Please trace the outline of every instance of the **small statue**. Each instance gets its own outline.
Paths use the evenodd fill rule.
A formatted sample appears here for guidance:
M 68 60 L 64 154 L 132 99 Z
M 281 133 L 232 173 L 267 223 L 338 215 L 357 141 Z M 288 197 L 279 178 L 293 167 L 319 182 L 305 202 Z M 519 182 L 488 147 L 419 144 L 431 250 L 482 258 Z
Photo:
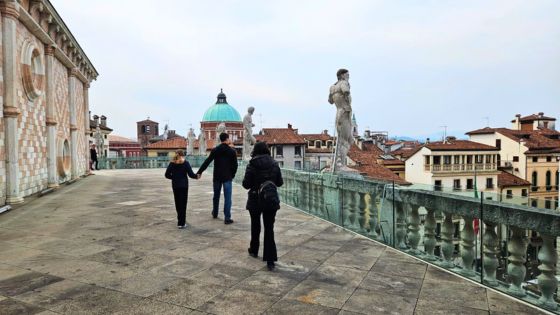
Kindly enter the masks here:
M 204 156 L 206 155 L 206 141 L 204 133 L 205 132 L 201 129 L 198 140 L 199 142 L 199 155 Z
M 330 87 L 328 102 L 335 105 L 337 109 L 336 118 L 337 137 L 335 158 L 333 164 L 333 171 L 338 172 L 342 171 L 349 172 L 355 171 L 346 166 L 346 158 L 351 146 L 353 142 L 351 97 L 350 93 L 349 74 L 348 70 L 344 69 L 339 69 L 337 72 L 338 81 Z
M 254 112 L 254 107 L 250 106 L 247 113 L 243 119 L 244 130 L 243 147 L 243 160 L 250 160 L 251 156 L 252 148 L 256 141 L 255 137 L 253 135 L 252 127 L 256 126 L 252 122 L 252 116 Z
M 223 122 L 219 124 L 216 129 L 216 136 L 214 140 L 214 147 L 218 146 L 221 143 L 219 139 L 219 135 L 226 132 L 226 128 L 225 123 L 224 124 Z
M 96 146 L 98 149 L 99 156 L 103 156 L 104 150 L 104 139 L 102 133 L 101 133 L 99 125 L 97 125 L 95 133 Z
M 194 153 L 194 143 L 196 138 L 194 133 L 194 129 L 192 128 L 190 128 L 187 138 L 188 143 L 187 146 L 187 155 L 192 156 Z

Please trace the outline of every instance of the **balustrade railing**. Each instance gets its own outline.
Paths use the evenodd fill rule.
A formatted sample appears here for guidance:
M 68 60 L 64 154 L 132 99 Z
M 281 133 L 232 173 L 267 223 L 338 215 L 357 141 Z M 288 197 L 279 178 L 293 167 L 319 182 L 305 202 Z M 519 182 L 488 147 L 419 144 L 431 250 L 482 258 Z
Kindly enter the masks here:
M 154 168 L 166 168 L 170 161 L 170 157 L 117 157 L 113 158 L 101 157 L 98 160 L 98 169 L 131 169 Z M 202 164 L 206 157 L 204 156 L 187 156 L 186 159 L 188 160 L 192 167 L 198 167 Z
M 555 244 L 560 231 L 560 213 L 550 210 L 529 207 L 521 204 L 527 202 L 527 198 L 520 198 L 520 205 L 498 202 L 498 198 L 479 192 L 477 198 L 460 193 L 455 194 L 451 191 L 434 191 L 433 187 L 416 185 L 404 186 L 358 177 L 282 169 L 285 184 L 279 190 L 282 202 L 405 252 L 459 274 L 463 276 L 554 312 L 558 312 L 557 287 L 557 275 L 558 256 Z M 241 163 L 236 180 L 242 180 L 245 165 Z

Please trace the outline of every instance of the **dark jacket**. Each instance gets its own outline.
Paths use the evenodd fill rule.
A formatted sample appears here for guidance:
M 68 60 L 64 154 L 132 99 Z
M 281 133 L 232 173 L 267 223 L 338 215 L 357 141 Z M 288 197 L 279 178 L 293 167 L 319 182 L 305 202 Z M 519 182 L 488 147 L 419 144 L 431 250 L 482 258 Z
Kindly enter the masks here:
M 213 160 L 214 162 L 213 179 L 219 181 L 223 182 L 230 181 L 235 177 L 238 165 L 237 162 L 237 156 L 235 150 L 230 147 L 229 145 L 222 143 L 212 150 L 210 154 L 201 166 L 197 172 L 197 174 L 202 174 Z
M 254 211 L 258 209 L 258 189 L 260 188 L 261 184 L 268 180 L 274 182 L 277 187 L 283 186 L 283 180 L 281 172 L 277 162 L 269 155 L 259 155 L 252 158 L 246 168 L 246 170 L 242 185 L 245 189 L 249 189 L 246 209 Z
M 181 165 L 176 163 L 170 162 L 167 168 L 165 173 L 165 177 L 172 180 L 172 188 L 188 188 L 188 180 L 187 176 L 193 178 L 197 178 L 197 175 L 193 171 L 188 161 L 185 160 Z
M 94 149 L 90 149 L 90 152 L 91 160 L 97 160 L 97 151 Z

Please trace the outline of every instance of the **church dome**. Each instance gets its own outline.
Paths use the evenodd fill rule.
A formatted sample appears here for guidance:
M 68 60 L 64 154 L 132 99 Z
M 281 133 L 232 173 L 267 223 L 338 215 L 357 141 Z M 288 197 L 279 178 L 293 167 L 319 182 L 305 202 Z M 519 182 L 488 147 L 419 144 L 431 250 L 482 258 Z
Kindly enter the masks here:
M 223 90 L 217 95 L 217 101 L 214 105 L 207 109 L 203 117 L 202 122 L 242 122 L 241 117 L 237 110 L 227 103 L 226 96 L 223 92 Z

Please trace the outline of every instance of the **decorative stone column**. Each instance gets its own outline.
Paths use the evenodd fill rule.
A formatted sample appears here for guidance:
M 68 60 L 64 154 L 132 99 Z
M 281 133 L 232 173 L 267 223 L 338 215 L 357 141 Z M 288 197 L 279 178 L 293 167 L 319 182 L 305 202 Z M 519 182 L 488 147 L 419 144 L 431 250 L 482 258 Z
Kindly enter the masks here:
M 89 94 L 90 82 L 83 84 L 83 97 L 84 111 L 85 109 L 84 116 L 84 128 L 85 144 L 86 170 L 86 174 L 90 174 L 90 165 L 89 163 L 91 159 L 90 154 L 89 142 L 90 126 L 89 102 Z
M 70 123 L 71 139 L 70 143 L 71 159 L 71 178 L 75 179 L 79 177 L 78 172 L 78 154 L 77 139 L 78 141 L 77 132 L 77 126 L 75 96 L 76 98 L 75 88 L 75 84 L 77 69 L 73 68 L 68 70 L 68 98 L 70 118 Z
M 473 218 L 469 217 L 464 217 L 464 226 L 461 232 L 461 256 L 463 264 L 463 269 L 460 269 L 459 273 L 467 277 L 472 277 L 476 275 L 476 274 L 473 268 L 473 262 L 475 258 L 475 242 L 476 236 L 474 232 L 473 225 Z
M 0 10 L 2 18 L 2 39 L 4 91 L 3 100 L 3 112 L 5 124 L 6 175 L 6 203 L 11 204 L 22 203 L 23 199 L 20 194 L 19 179 L 18 137 L 17 122 L 20 112 L 17 106 L 17 93 L 16 89 L 17 73 L 17 50 L 16 35 L 17 22 L 19 14 L 18 9 L 18 4 L 14 1 L 2 1 L 0 4 Z
M 435 232 L 437 224 L 435 218 L 435 212 L 433 208 L 426 208 L 427 213 L 425 222 L 424 227 L 424 248 L 425 254 L 424 258 L 429 261 L 433 261 L 437 259 L 434 254 L 434 250 L 437 243 L 436 238 L 436 232 Z
M 57 123 L 55 113 L 55 104 L 54 99 L 55 95 L 54 84 L 54 47 L 50 45 L 45 45 L 44 51 L 45 51 L 45 59 L 46 97 L 46 114 L 47 136 L 47 160 L 48 182 L 48 187 L 53 188 L 58 187 L 57 162 L 57 152 L 56 129 Z
M 543 244 L 538 254 L 538 258 L 542 263 L 537 267 L 541 273 L 537 278 L 539 288 L 541 292 L 541 296 L 538 303 L 545 308 L 554 311 L 558 309 L 557 303 L 554 299 L 554 294 L 556 291 L 558 286 L 558 282 L 556 278 L 556 267 L 558 260 L 558 255 L 556 250 L 554 247 L 554 242 L 557 237 L 541 234 L 543 240 Z

